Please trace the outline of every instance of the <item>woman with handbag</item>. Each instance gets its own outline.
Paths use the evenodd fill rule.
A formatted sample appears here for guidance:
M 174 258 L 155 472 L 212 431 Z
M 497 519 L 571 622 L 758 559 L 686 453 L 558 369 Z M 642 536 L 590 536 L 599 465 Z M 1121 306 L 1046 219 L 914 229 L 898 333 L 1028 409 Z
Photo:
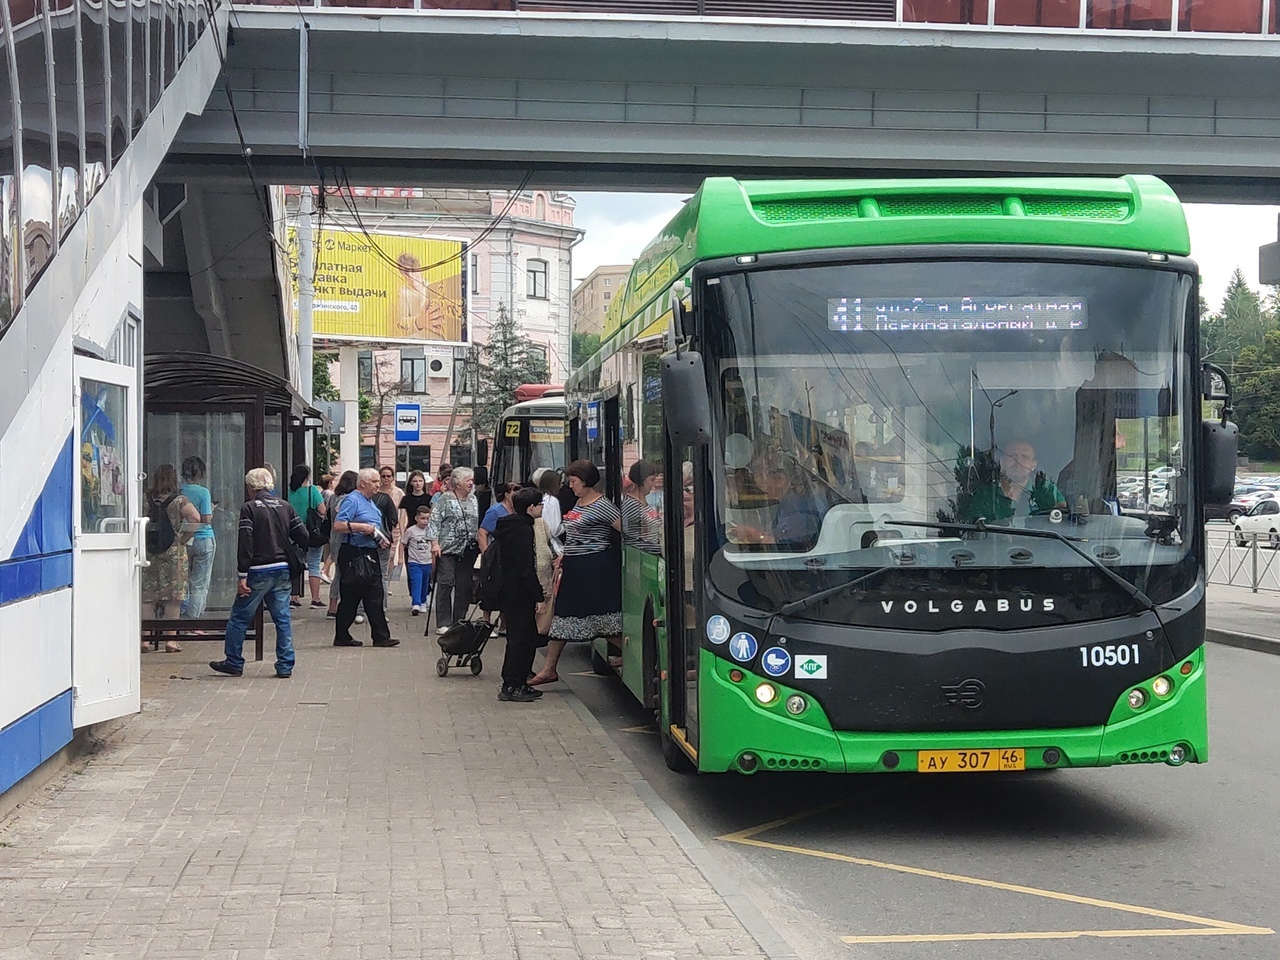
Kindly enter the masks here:
M 588 642 L 598 637 L 618 638 L 622 631 L 620 558 L 621 516 L 616 506 L 595 489 L 600 480 L 599 470 L 589 460 L 577 460 L 567 468 L 568 483 L 578 502 L 564 517 L 566 544 L 560 561 L 560 580 L 545 661 L 541 669 L 529 682 L 530 687 L 559 681 L 556 668 L 566 642 Z
M 321 490 L 311 482 L 311 468 L 303 463 L 293 468 L 289 484 L 288 500 L 296 515 L 304 521 L 311 538 L 306 553 L 306 575 L 310 582 L 311 608 L 322 608 L 326 605 L 320 598 L 321 583 L 321 569 L 325 542 L 331 533 L 325 521 L 327 510 Z M 292 607 L 302 607 L 302 585 L 300 577 L 290 601 Z

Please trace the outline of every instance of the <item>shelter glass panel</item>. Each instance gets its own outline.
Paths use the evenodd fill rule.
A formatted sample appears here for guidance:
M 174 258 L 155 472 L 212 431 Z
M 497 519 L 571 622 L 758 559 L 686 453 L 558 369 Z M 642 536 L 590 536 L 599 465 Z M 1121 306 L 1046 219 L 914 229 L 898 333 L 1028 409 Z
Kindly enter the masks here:
M 134 136 L 138 133 L 148 113 L 148 77 L 147 73 L 148 55 L 148 24 L 146 0 L 131 0 L 129 5 L 132 43 L 131 56 L 132 112 L 131 129 Z
M 148 24 L 148 47 L 147 51 L 148 65 L 147 75 L 149 80 L 148 91 L 148 103 L 150 108 L 158 103 L 162 92 L 163 48 L 164 24 L 162 3 L 158 0 L 149 0 L 147 6 Z
M 74 0 L 51 0 L 52 45 L 54 54 L 56 103 L 60 175 L 58 220 L 60 236 L 65 236 L 78 217 L 81 209 L 81 140 L 83 133 L 79 119 L 80 103 L 77 44 L 77 17 Z
M 22 138 L 24 167 L 21 188 L 21 219 L 24 225 L 22 240 L 26 265 L 26 289 L 30 291 L 52 258 L 54 251 L 54 181 L 51 168 L 53 157 L 51 101 L 46 72 L 47 62 L 43 31 L 33 27 L 22 31 L 15 30 L 13 41 L 18 69 L 23 128 Z
M 17 185 L 12 100 L 9 63 L 9 48 L 7 44 L 0 44 L 0 338 L 7 331 L 20 305 L 22 292 L 18 256 L 21 249 L 21 236 L 16 189 Z
M 131 26 L 129 22 L 129 11 L 125 0 L 110 0 L 107 11 L 109 28 L 109 61 L 111 65 L 111 147 L 113 162 L 120 159 L 130 140 L 129 100 L 131 79 L 131 68 L 128 45 Z
M 84 192 L 86 203 L 91 200 L 106 179 L 109 157 L 109 103 L 106 97 L 106 71 L 104 53 L 106 46 L 104 4 L 87 0 L 81 0 L 80 7 L 81 49 L 85 119 L 84 142 L 86 159 L 84 173 Z
M 146 469 L 153 476 L 163 464 L 175 470 L 182 492 L 207 520 L 186 531 L 189 541 L 180 545 L 180 563 L 158 572 L 178 578 L 175 584 L 154 583 L 151 601 L 143 604 L 146 619 L 226 619 L 235 598 L 237 529 L 240 506 L 245 500 L 244 476 L 248 468 L 246 461 L 246 413 L 239 411 L 222 412 L 154 412 L 147 416 Z M 177 596 L 173 603 L 158 603 L 160 592 Z

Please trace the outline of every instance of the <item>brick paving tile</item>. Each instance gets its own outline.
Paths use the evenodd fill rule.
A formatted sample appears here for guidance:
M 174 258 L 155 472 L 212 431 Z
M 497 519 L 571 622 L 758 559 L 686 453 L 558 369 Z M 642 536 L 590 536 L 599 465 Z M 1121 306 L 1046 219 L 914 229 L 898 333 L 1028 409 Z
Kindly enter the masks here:
M 398 649 L 336 649 L 322 611 L 296 611 L 297 672 L 288 682 L 274 679 L 270 655 L 237 679 L 214 675 L 205 664 L 221 657 L 221 644 L 188 641 L 180 654 L 143 654 L 143 711 L 107 729 L 104 746 L 83 765 L 0 822 L 0 960 L 127 957 L 139 960 L 433 960 L 572 960 L 576 958 L 763 957 L 759 947 L 627 782 L 621 770 L 559 692 L 531 705 L 496 702 L 501 639 L 485 650 L 483 676 L 457 670 L 437 678 L 435 638 L 423 638 L 423 618 L 392 617 L 403 643 Z

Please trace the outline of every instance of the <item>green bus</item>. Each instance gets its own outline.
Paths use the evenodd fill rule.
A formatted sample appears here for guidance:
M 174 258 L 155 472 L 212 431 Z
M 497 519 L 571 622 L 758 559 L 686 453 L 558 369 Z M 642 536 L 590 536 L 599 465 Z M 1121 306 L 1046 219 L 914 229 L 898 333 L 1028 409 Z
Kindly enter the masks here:
M 1198 359 L 1198 274 L 1182 209 L 1173 191 L 1154 177 L 1112 179 L 988 179 L 746 182 L 709 178 L 642 254 L 610 306 L 602 348 L 567 384 L 567 459 L 591 459 L 622 515 L 623 634 L 593 643 L 593 668 L 616 673 L 636 698 L 654 709 L 669 766 L 700 771 L 947 772 L 1206 761 L 1204 503 L 1224 501 L 1232 494 L 1236 442 L 1226 378 Z M 1161 505 L 1122 506 L 1119 492 L 1156 477 L 1168 492 Z M 1224 401 L 1221 418 L 1202 419 L 1203 401 Z

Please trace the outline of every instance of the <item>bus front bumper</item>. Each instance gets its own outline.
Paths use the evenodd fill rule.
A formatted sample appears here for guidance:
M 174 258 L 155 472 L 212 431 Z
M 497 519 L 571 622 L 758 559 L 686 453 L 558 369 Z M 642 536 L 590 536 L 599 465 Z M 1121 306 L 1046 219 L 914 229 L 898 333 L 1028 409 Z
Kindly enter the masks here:
M 1161 697 L 1155 676 L 1134 688 L 1142 691 L 1143 703 L 1136 708 L 1130 705 L 1129 694 L 1119 698 L 1106 724 L 1082 728 L 910 733 L 834 731 L 816 699 L 773 680 L 739 668 L 703 650 L 703 683 L 699 698 L 703 720 L 699 734 L 698 767 L 703 772 L 805 771 L 865 773 L 938 771 L 938 752 L 995 753 L 1019 769 L 1110 766 L 1116 764 L 1205 762 L 1208 758 L 1204 647 L 1199 648 L 1181 662 L 1192 664 L 1189 675 L 1173 670 L 1160 674 L 1173 688 Z M 942 773 L 958 769 L 943 760 Z M 921 752 L 935 755 L 922 765 Z

